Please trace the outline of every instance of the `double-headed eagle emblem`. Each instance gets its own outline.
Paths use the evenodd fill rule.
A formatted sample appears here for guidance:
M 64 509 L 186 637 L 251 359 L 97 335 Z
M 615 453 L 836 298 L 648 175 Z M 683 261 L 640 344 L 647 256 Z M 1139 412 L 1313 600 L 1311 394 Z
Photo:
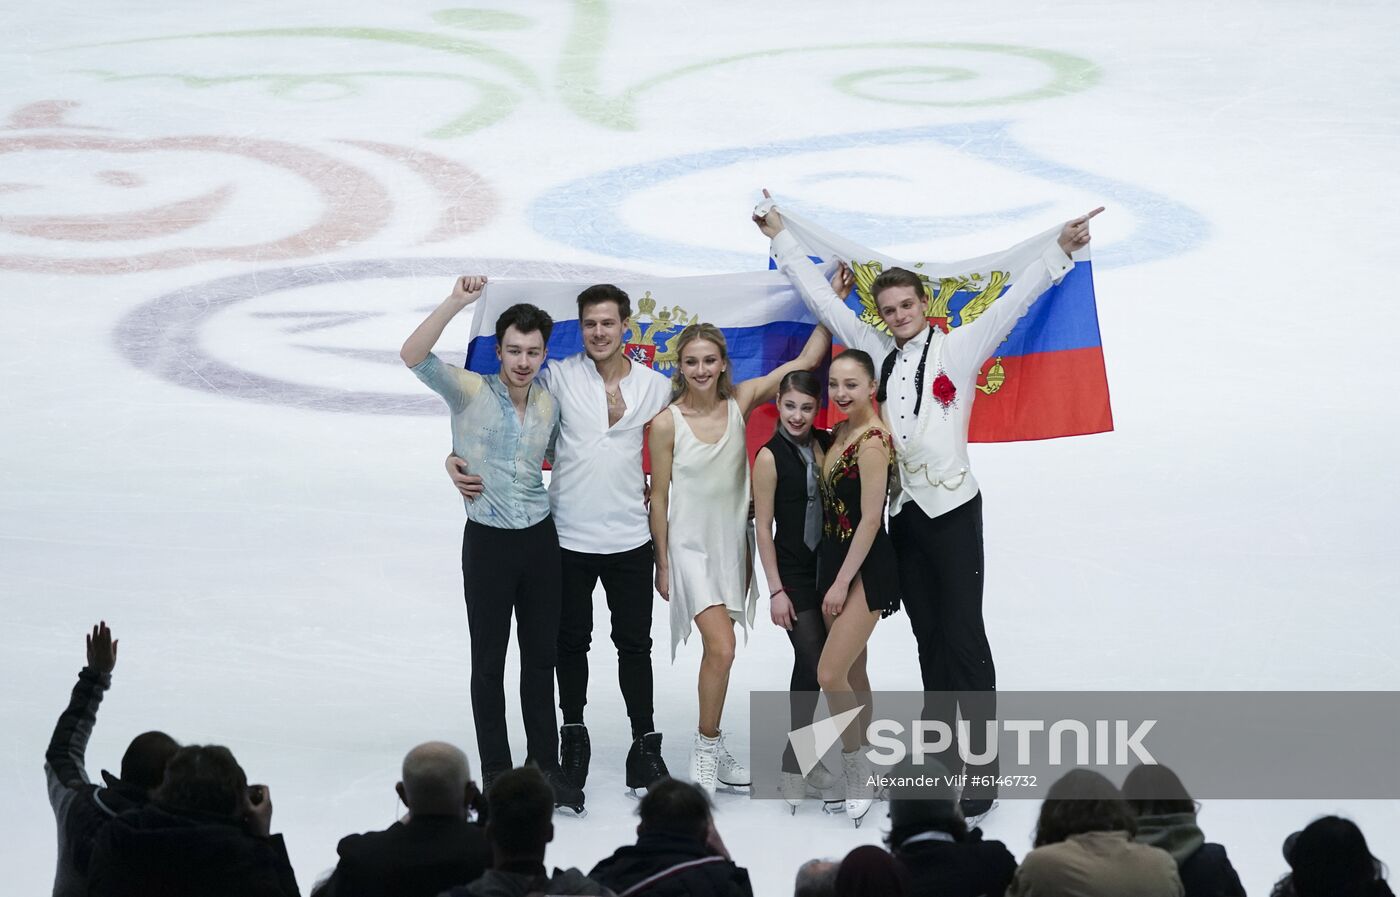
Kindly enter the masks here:
M 671 343 L 684 327 L 699 320 L 699 316 L 691 314 L 678 305 L 659 309 L 649 290 L 638 301 L 638 310 L 626 322 L 627 333 L 625 341 L 625 350 L 631 360 L 644 364 L 658 370 L 665 370 L 674 367 L 678 360 L 676 350 L 671 348 Z
M 933 325 L 941 327 L 945 331 L 976 321 L 1010 286 L 1010 273 L 1005 271 L 991 271 L 985 274 L 979 272 L 940 278 L 936 281 L 916 270 L 928 301 L 925 314 Z M 883 332 L 889 332 L 877 309 L 871 289 L 876 278 L 884 269 L 883 263 L 877 260 L 862 262 L 851 260 L 850 265 L 861 306 L 859 317 L 862 322 Z M 1007 378 L 999 355 L 985 374 L 985 383 L 977 385 L 978 390 L 988 395 L 997 393 Z M 971 298 L 954 312 L 949 305 L 958 293 L 974 292 Z

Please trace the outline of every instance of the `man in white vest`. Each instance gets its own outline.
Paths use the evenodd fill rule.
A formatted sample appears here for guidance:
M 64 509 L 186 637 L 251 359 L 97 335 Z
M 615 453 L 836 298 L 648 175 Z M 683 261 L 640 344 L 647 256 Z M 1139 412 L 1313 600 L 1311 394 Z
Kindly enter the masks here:
M 1012 285 L 980 317 L 947 333 L 930 326 L 926 316 L 928 297 L 917 274 L 895 266 L 879 274 L 870 292 L 887 331 L 867 325 L 842 300 L 786 226 L 769 198 L 754 211 L 754 222 L 771 241 L 771 254 L 812 311 L 842 345 L 867 351 L 881 366 L 878 398 L 884 420 L 895 437 L 899 474 L 889 503 L 890 533 L 899 559 L 902 596 L 917 642 L 924 691 L 938 693 L 963 692 L 961 715 L 970 726 L 969 750 L 981 753 L 985 722 L 995 718 L 995 670 L 982 616 L 983 576 L 982 500 L 968 457 L 967 434 L 980 368 L 1042 293 L 1073 269 L 1072 253 L 1090 243 L 1089 222 L 1102 208 L 1067 222 L 1038 258 L 1013 275 Z M 963 811 L 970 818 L 990 810 L 996 787 L 964 791 Z M 951 722 L 956 708 L 933 698 L 932 717 Z M 980 775 L 996 775 L 995 762 L 975 770 Z M 838 282 L 848 295 L 851 283 L 848 271 Z

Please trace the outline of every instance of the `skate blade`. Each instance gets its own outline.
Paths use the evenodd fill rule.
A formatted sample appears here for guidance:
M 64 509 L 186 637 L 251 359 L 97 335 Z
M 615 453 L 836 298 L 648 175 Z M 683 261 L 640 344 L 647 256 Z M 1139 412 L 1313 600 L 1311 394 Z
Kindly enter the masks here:
M 645 787 L 629 787 L 624 793 L 626 797 L 636 801 L 640 801 L 648 791 Z
M 844 804 L 844 800 L 823 800 L 823 812 L 829 815 L 845 815 Z
M 555 814 L 575 818 L 584 818 L 588 815 L 586 808 L 582 806 L 560 805 L 555 806 Z
M 720 791 L 733 794 L 746 795 L 750 793 L 751 786 L 748 782 L 741 785 L 728 783 L 721 781 L 717 783 L 717 791 Z

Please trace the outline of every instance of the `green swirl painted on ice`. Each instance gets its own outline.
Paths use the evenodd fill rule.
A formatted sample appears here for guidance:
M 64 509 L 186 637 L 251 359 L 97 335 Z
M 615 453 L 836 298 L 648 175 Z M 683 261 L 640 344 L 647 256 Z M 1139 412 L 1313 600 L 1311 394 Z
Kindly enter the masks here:
M 404 70 L 327 72 L 323 73 L 264 73 L 253 75 L 205 76 L 171 73 L 122 74 L 95 70 L 86 72 L 108 82 L 167 79 L 177 81 L 188 87 L 199 89 L 237 83 L 263 84 L 268 93 L 281 98 L 305 102 L 327 102 L 362 95 L 364 79 L 406 79 L 451 81 L 470 85 L 478 90 L 478 101 L 464 112 L 428 133 L 432 138 L 453 138 L 479 130 L 507 117 L 518 105 L 522 94 L 508 86 L 483 78 L 449 73 Z M 339 89 L 339 95 L 319 94 L 306 89 L 318 86 L 327 86 Z
M 579 118 L 618 132 L 639 130 L 639 104 L 648 92 L 676 81 L 753 61 L 820 55 L 830 66 L 843 54 L 928 54 L 931 63 L 837 71 L 829 80 L 831 88 L 860 100 L 917 107 L 986 107 L 1028 102 L 1084 90 L 1098 82 L 1100 71 L 1091 61 L 1063 52 L 1008 44 L 919 41 L 859 42 L 773 48 L 706 59 L 653 75 L 611 94 L 603 90 L 604 60 L 618 54 L 607 50 L 611 16 L 606 0 L 574 0 L 572 18 L 552 84 L 552 95 Z M 429 137 L 458 138 L 509 117 L 527 95 L 547 96 L 545 80 L 523 59 L 482 38 L 469 39 L 421 30 L 339 26 L 273 28 L 184 34 L 69 47 L 65 49 L 163 41 L 233 39 L 327 39 L 408 46 L 489 66 L 495 78 L 453 70 L 428 72 L 396 71 L 337 72 L 322 75 L 264 74 L 203 78 L 193 75 L 169 75 L 195 87 L 263 79 L 276 95 L 304 100 L 301 89 L 310 84 L 333 85 L 352 95 L 358 93 L 354 78 L 434 78 L 459 80 L 479 91 L 477 102 L 459 115 L 429 132 Z M 959 97 L 952 88 L 972 86 L 984 75 L 965 64 L 967 54 L 981 54 L 992 67 L 997 60 L 1032 62 L 1045 71 L 1042 82 L 1032 87 L 988 97 Z M 431 14 L 436 26 L 482 32 L 523 31 L 537 24 L 532 18 L 505 10 L 449 8 Z M 962 65 L 932 64 L 939 56 L 961 56 Z M 107 76 L 115 80 L 144 76 Z

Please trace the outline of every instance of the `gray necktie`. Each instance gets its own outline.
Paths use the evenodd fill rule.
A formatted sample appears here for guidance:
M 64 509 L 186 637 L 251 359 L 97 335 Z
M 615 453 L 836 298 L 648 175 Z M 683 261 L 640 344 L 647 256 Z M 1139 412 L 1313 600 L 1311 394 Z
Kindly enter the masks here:
M 815 550 L 820 539 L 822 524 L 822 511 L 818 488 L 818 473 L 814 453 L 810 439 L 805 443 L 799 443 L 779 424 L 778 431 L 786 440 L 796 448 L 806 467 L 806 475 L 807 498 L 804 521 L 804 543 L 809 550 Z

